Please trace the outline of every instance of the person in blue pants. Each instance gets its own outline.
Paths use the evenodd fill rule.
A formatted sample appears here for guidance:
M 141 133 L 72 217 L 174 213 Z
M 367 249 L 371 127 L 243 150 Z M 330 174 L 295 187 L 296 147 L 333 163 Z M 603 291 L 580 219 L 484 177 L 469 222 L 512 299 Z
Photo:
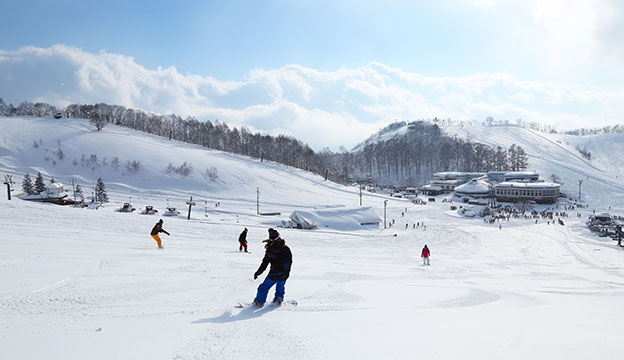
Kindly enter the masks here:
M 292 254 L 289 248 L 276 230 L 268 228 L 269 239 L 262 241 L 266 243 L 265 248 L 266 250 L 265 255 L 259 268 L 254 274 L 254 279 L 256 279 L 265 271 L 269 264 L 271 265 L 268 275 L 258 288 L 257 294 L 254 300 L 254 304 L 259 307 L 263 306 L 266 301 L 269 290 L 276 284 L 276 291 L 273 300 L 275 304 L 280 305 L 283 301 L 285 293 L 285 284 L 290 274 L 292 263 Z

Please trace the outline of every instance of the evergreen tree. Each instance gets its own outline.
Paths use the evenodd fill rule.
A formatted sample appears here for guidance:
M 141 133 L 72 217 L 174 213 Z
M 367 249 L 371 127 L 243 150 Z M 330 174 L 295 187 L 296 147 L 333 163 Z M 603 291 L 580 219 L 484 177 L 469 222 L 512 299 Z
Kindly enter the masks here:
M 100 177 L 97 182 L 95 189 L 96 197 L 98 202 L 101 203 L 105 203 L 109 201 L 106 191 L 105 185 Z
M 522 147 L 518 146 L 517 149 L 517 165 L 518 171 L 522 171 L 527 170 L 528 166 L 528 155 L 527 155 Z
M 28 195 L 30 195 L 34 193 L 35 192 L 34 189 L 32 181 L 28 173 L 27 172 L 23 179 L 22 186 L 22 190 Z
M 46 190 L 46 188 L 42 174 L 39 171 L 35 180 L 34 187 L 34 192 L 37 194 L 41 193 L 41 192 Z
M 75 185 L 75 189 L 74 191 L 77 197 L 81 197 L 79 198 L 84 199 L 84 195 L 82 189 L 79 184 L 77 184 Z

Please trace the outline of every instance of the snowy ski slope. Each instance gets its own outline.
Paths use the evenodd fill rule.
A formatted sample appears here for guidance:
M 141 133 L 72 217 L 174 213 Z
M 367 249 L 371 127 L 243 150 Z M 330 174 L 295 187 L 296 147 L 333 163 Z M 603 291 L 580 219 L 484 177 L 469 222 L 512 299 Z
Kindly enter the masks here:
M 621 153 L 621 138 L 613 136 L 594 138 L 591 146 L 596 159 L 588 163 L 574 153 L 575 139 L 515 130 L 498 130 L 496 141 L 515 142 L 526 148 L 537 171 L 559 174 L 574 190 L 577 176 L 590 177 L 582 186 L 591 207 L 573 211 L 563 227 L 532 219 L 515 219 L 494 224 L 460 217 L 441 198 L 423 205 L 366 193 L 362 201 L 383 216 L 383 200 L 388 200 L 388 218 L 395 226 L 346 231 L 338 226 L 307 231 L 277 228 L 294 253 L 293 271 L 286 285 L 286 298 L 297 300 L 298 306 L 236 309 L 234 304 L 252 301 L 259 282 L 252 277 L 263 256 L 262 240 L 290 211 L 358 206 L 358 189 L 323 182 L 320 177 L 291 168 L 175 142 L 108 125 L 98 134 L 83 120 L 1 118 L 0 123 L 0 173 L 18 175 L 39 171 L 66 184 L 69 177 L 78 179 L 86 190 L 102 175 L 112 202 L 97 211 L 7 199 L 3 192 L 0 201 L 0 359 L 417 359 L 620 359 L 624 354 L 621 338 L 624 331 L 624 252 L 612 240 L 591 235 L 583 221 L 594 210 L 624 215 L 621 199 L 621 156 L 607 160 L 603 155 Z M 164 219 L 164 227 L 172 236 L 163 236 L 164 249 L 159 251 L 148 233 L 159 217 L 112 211 L 130 197 L 137 208 L 150 204 L 162 210 L 167 202 L 185 212 L 185 201 L 191 196 L 199 201 L 188 221 L 185 216 Z M 81 154 L 96 154 L 101 165 L 102 157 L 141 161 L 142 169 L 135 175 L 123 174 L 123 165 L 116 171 L 110 166 L 82 167 Z M 163 171 L 170 162 L 177 166 L 187 160 L 196 170 L 185 179 Z M 250 254 L 239 253 L 237 239 L 244 226 L 248 228 Z M 281 216 L 256 216 L 256 188 L 260 188 L 261 211 L 281 211 Z M 463 130 L 476 140 L 479 136 L 493 144 L 493 133 L 475 129 Z M 421 266 L 420 251 L 425 243 L 432 250 L 431 266 Z M 218 169 L 219 178 L 212 182 L 203 171 L 211 165 Z M 66 158 L 53 164 L 52 152 L 58 149 L 58 139 Z M 537 150 L 550 149 L 550 158 Z

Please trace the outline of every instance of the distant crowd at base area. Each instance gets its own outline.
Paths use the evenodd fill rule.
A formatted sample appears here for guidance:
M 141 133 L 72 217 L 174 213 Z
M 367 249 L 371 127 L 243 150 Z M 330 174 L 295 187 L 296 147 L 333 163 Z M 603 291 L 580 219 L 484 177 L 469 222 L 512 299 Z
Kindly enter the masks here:
M 508 222 L 511 218 L 516 219 L 522 218 L 527 219 L 535 219 L 535 224 L 538 224 L 539 220 L 541 219 L 546 221 L 548 225 L 553 224 L 566 225 L 561 218 L 567 218 L 569 213 L 563 212 L 555 212 L 545 211 L 539 212 L 534 210 L 527 214 L 523 212 L 522 213 L 514 209 L 504 209 L 496 212 L 496 214 L 489 217 L 483 219 L 484 223 L 492 224 L 502 220 Z M 555 223 L 555 216 L 557 219 Z

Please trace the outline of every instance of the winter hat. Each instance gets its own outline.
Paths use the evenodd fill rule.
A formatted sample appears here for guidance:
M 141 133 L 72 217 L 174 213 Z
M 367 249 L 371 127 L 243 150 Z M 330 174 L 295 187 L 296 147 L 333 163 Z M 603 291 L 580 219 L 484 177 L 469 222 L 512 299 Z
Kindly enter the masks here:
M 279 237 L 279 233 L 275 230 L 273 228 L 269 228 L 268 231 L 269 235 L 269 239 L 274 240 L 278 238 Z
M 163 220 L 161 219 L 160 218 L 159 223 L 163 223 Z

